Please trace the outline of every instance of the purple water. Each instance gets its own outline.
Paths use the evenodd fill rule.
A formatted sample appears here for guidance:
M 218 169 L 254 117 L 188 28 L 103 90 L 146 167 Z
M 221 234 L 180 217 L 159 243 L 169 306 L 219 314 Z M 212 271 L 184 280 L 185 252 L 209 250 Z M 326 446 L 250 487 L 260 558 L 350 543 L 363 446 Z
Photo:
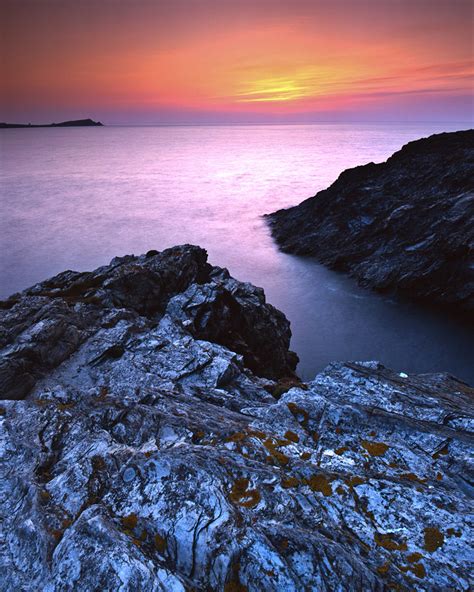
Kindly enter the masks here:
M 279 253 L 261 215 L 299 202 L 332 183 L 343 169 L 371 161 L 381 162 L 408 141 L 433 133 L 471 127 L 463 123 L 455 125 L 438 124 L 400 125 L 388 124 L 346 125 L 187 127 L 124 127 L 3 130 L 0 134 L 1 211 L 0 230 L 0 298 L 66 269 L 87 270 L 106 263 L 114 256 L 142 252 L 188 242 L 206 247 L 211 263 L 227 267 L 235 277 L 264 287 L 268 300 L 285 312 L 293 325 L 292 347 L 300 356 L 299 374 L 309 380 L 331 360 L 377 359 L 399 371 L 416 372 L 448 371 L 474 384 L 473 332 L 460 321 L 360 289 L 352 279 L 330 271 L 315 262 Z

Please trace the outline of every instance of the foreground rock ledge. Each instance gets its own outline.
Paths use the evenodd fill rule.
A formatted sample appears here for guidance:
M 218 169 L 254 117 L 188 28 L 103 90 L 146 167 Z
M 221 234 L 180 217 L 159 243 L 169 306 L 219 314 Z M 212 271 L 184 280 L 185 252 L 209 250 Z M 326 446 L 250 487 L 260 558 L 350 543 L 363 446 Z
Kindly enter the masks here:
M 274 238 L 284 252 L 313 256 L 330 267 L 350 273 L 364 285 L 383 291 L 394 291 L 409 297 L 452 308 L 456 311 L 464 310 L 472 319 L 474 314 L 474 130 L 435 135 L 409 143 L 382 164 L 371 163 L 344 171 L 330 187 L 294 207 L 271 214 L 268 218 Z
M 208 266 L 204 250 L 186 246 L 146 256 L 121 258 L 89 274 L 66 272 L 5 301 L 1 313 L 2 377 L 0 482 L 2 486 L 1 590 L 158 591 L 220 590 L 224 591 L 379 590 L 469 590 L 472 529 L 468 512 L 472 490 L 468 459 L 472 443 L 473 389 L 447 375 L 410 376 L 390 371 L 376 362 L 333 364 L 307 385 L 294 377 L 295 356 L 288 352 L 289 326 L 284 316 L 264 301 L 263 291 L 230 278 L 226 271 Z

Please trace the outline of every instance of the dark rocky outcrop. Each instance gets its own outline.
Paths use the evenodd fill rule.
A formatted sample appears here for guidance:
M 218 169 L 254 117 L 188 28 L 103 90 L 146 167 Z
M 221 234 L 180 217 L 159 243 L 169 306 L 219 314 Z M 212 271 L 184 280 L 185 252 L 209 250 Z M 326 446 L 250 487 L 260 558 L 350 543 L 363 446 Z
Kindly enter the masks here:
M 379 290 L 394 291 L 413 298 L 426 300 L 434 304 L 444 305 L 474 313 L 474 130 L 459 132 L 440 134 L 409 143 L 382 164 L 369 164 L 344 171 L 331 186 L 297 206 L 271 214 L 269 218 L 272 233 L 282 250 L 290 253 L 313 256 L 330 267 L 347 272 L 359 279 L 361 283 Z
M 447 375 L 410 376 L 388 370 L 376 362 L 333 364 L 306 385 L 293 376 L 295 357 L 288 352 L 289 326 L 283 315 L 266 303 L 262 290 L 232 279 L 225 270 L 208 265 L 204 249 L 186 246 L 138 257 L 122 257 L 90 273 L 65 272 L 2 303 L 1 320 L 0 482 L 2 535 L 0 545 L 0 590 L 185 592 L 189 590 L 298 592 L 302 590 L 380 591 L 385 590 L 468 590 L 473 537 L 469 511 L 473 491 L 469 452 L 472 446 L 473 389 Z
M 168 308 L 174 319 L 180 322 L 193 337 L 219 343 L 242 355 L 245 365 L 258 375 L 275 379 L 292 375 L 298 360 L 296 354 L 288 351 L 291 335 L 289 323 L 283 314 L 265 302 L 264 290 L 237 281 L 230 277 L 227 271 L 207 264 L 207 252 L 199 247 L 185 245 L 158 253 L 154 250 L 140 257 L 130 256 L 114 259 L 111 264 L 91 272 L 82 273 L 67 271 L 1 303 L 0 318 L 0 345 L 1 349 L 0 370 L 1 398 L 23 398 L 42 375 L 50 371 L 73 354 L 81 344 L 113 318 L 139 319 L 138 324 L 152 326 L 157 324 Z
M 57 123 L 45 124 L 26 124 L 4 123 L 0 123 L 0 129 L 23 128 L 31 128 L 58 127 L 92 127 L 103 126 L 102 122 L 97 122 L 89 118 L 89 119 L 74 120 Z

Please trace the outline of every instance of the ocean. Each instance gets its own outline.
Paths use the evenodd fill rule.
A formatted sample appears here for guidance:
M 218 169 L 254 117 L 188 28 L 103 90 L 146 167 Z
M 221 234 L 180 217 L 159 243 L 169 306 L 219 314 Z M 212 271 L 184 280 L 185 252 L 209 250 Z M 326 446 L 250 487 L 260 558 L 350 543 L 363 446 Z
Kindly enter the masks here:
M 292 323 L 292 348 L 301 357 L 297 372 L 308 381 L 329 362 L 337 360 L 378 360 L 398 371 L 423 373 L 446 371 L 474 384 L 473 329 L 451 316 L 365 290 L 349 277 L 329 270 L 314 261 L 279 252 L 261 215 L 296 204 L 329 185 L 346 168 L 370 162 L 381 162 L 407 142 L 436 132 L 470 128 L 471 124 L 422 124 L 327 124 L 267 126 L 108 126 L 101 128 L 51 128 L 2 130 L 0 134 L 1 215 L 0 220 L 0 298 L 7 296 L 66 269 L 87 270 L 108 263 L 113 256 L 163 249 L 180 243 L 197 243 L 208 250 L 210 263 L 228 268 L 234 277 L 264 287 L 267 300 L 283 311 Z

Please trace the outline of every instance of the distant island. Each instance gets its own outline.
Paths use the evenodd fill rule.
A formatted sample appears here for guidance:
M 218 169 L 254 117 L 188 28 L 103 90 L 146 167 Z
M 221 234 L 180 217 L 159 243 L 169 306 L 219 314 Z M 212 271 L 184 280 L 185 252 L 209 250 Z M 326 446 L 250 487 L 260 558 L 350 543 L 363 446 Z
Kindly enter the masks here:
M 96 122 L 89 118 L 89 119 L 74 120 L 57 123 L 45 124 L 26 124 L 4 123 L 0 123 L 0 129 L 23 128 L 33 128 L 56 127 L 83 127 L 100 126 L 104 125 L 100 122 Z

